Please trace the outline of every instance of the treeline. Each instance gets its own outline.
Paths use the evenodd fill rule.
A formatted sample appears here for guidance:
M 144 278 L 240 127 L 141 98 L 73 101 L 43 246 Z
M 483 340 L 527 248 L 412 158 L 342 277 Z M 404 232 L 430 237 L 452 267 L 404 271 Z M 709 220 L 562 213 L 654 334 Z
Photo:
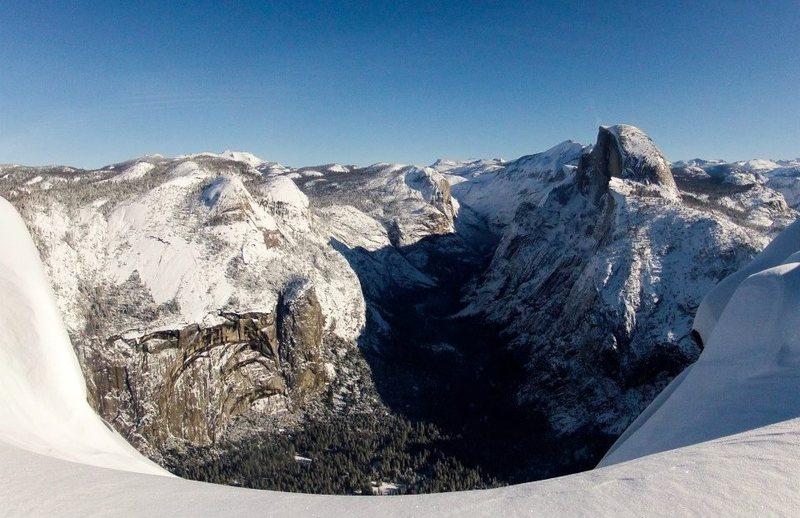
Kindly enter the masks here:
M 434 425 L 409 421 L 396 415 L 386 415 L 378 418 L 370 413 L 344 416 L 332 416 L 326 421 L 309 421 L 293 435 L 267 434 L 234 443 L 220 444 L 214 447 L 167 451 L 164 456 L 166 467 L 175 474 L 185 478 L 223 484 L 291 492 L 334 494 L 372 494 L 373 483 L 387 482 L 398 485 L 398 494 L 428 493 L 494 487 L 500 484 L 477 467 L 466 466 L 446 451 L 448 440 Z

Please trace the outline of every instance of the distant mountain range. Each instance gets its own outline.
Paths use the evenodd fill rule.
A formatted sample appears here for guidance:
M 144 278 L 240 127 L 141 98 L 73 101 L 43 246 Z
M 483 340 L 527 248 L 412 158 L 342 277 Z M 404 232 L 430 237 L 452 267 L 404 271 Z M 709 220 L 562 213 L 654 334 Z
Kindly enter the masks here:
M 507 480 L 573 471 L 592 464 L 674 377 L 698 358 L 706 338 L 691 329 L 697 308 L 712 286 L 747 263 L 797 217 L 800 206 L 800 161 L 755 160 L 731 163 L 699 160 L 669 163 L 652 140 L 636 127 L 621 125 L 601 128 L 594 146 L 566 141 L 546 151 L 514 160 L 439 161 L 428 167 L 392 164 L 285 167 L 242 152 L 206 153 L 170 158 L 153 155 L 89 171 L 65 167 L 0 166 L 0 194 L 19 210 L 39 250 L 88 386 L 88 398 L 97 412 L 136 447 L 159 462 L 168 451 L 216 445 L 269 430 L 295 430 L 300 422 L 358 413 L 399 414 L 413 421 L 431 422 L 455 436 L 488 438 L 486 451 L 503 453 L 512 432 L 500 412 L 512 412 L 522 432 L 547 444 L 570 444 L 569 451 L 546 457 L 553 467 L 537 471 L 530 467 L 496 468 Z M 485 462 L 482 457 L 462 457 L 463 462 Z

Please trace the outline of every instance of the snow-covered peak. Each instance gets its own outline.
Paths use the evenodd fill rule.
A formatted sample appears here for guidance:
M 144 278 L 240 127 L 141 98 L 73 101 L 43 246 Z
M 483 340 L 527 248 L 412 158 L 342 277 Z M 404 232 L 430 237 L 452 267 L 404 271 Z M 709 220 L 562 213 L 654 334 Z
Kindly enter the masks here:
M 545 151 L 531 155 L 525 156 L 511 163 L 508 167 L 508 174 L 522 174 L 553 177 L 562 173 L 563 168 L 568 165 L 576 165 L 579 158 L 585 153 L 589 146 L 577 143 L 567 140 Z
M 397 164 L 385 162 L 380 162 L 369 165 L 365 168 L 365 172 L 370 173 L 386 173 L 397 172 L 408 166 L 404 164 Z
M 430 167 L 443 174 L 465 177 L 474 177 L 484 173 L 495 171 L 503 167 L 506 163 L 502 159 L 496 158 L 492 159 L 456 160 L 437 159 Z
M 337 173 L 345 173 L 349 172 L 349 169 L 343 165 L 334 163 L 335 164 L 330 164 L 325 167 L 326 172 Z
M 642 130 L 636 126 L 625 124 L 620 124 L 616 125 L 603 127 L 617 138 L 626 153 L 640 157 L 644 160 L 651 161 L 653 165 L 657 165 L 656 162 L 663 157 L 662 153 L 649 136 Z
M 265 163 L 265 161 L 249 152 L 237 151 L 226 150 L 218 156 L 230 159 L 235 161 L 242 162 L 254 168 L 258 168 L 260 166 Z
M 673 166 L 680 167 L 701 167 L 714 165 L 724 163 L 724 160 L 720 159 L 710 159 L 694 158 L 689 160 L 681 160 L 673 162 Z
M 285 176 L 276 175 L 267 177 L 264 183 L 261 187 L 261 191 L 267 198 L 269 202 L 281 205 L 302 211 L 308 209 L 309 205 L 308 197 L 300 190 L 292 179 Z
M 709 183 L 720 183 L 743 188 L 753 188 L 754 194 L 759 192 L 758 187 L 766 187 L 782 194 L 787 204 L 795 209 L 800 208 L 800 160 L 772 160 L 760 159 L 732 162 L 728 162 L 721 160 L 710 160 L 694 159 L 687 161 L 680 161 L 673 164 L 673 174 L 679 175 L 685 180 Z
M 752 172 L 756 172 L 769 171 L 779 167 L 781 165 L 771 160 L 759 159 L 751 159 L 753 160 L 742 161 L 735 163 L 739 166 L 745 170 Z
M 604 128 L 614 136 L 623 161 L 619 177 L 628 178 L 651 183 L 659 183 L 674 190 L 675 185 L 670 172 L 669 163 L 651 138 L 644 131 L 634 126 L 622 124 Z
M 591 152 L 582 157 L 578 170 L 578 184 L 583 192 L 596 200 L 608 191 L 609 180 L 613 177 L 634 183 L 651 195 L 656 194 L 666 199 L 679 200 L 679 194 L 667 160 L 649 136 L 637 127 L 623 124 L 609 127 L 601 126 L 598 131 L 597 141 Z

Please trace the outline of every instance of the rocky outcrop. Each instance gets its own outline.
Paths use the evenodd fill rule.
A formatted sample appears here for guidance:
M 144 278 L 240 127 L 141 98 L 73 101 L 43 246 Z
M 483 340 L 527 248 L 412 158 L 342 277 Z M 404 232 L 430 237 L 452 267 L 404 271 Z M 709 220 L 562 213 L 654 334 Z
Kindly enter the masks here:
M 278 326 L 278 335 L 280 339 L 279 358 L 286 367 L 287 378 L 290 387 L 303 395 L 318 389 L 325 381 L 324 371 L 321 361 L 321 354 L 324 320 L 321 307 L 313 286 L 309 281 L 302 279 L 293 282 L 286 288 L 279 299 L 277 316 Z
M 232 418 L 251 412 L 272 412 L 291 405 L 324 385 L 324 370 L 319 363 L 322 343 L 322 315 L 312 289 L 302 297 L 280 305 L 280 326 L 274 313 L 222 313 L 223 323 L 205 327 L 193 323 L 180 329 L 161 330 L 139 336 L 112 336 L 101 346 L 86 348 L 83 362 L 89 375 L 88 382 L 91 402 L 100 414 L 141 449 L 158 448 L 173 438 L 196 445 L 212 444 L 225 430 Z
M 645 185 L 657 187 L 665 197 L 677 197 L 677 188 L 670 169 L 669 162 L 664 158 L 663 154 L 648 135 L 638 128 L 628 125 L 618 125 L 609 127 L 599 127 L 597 141 L 591 152 L 581 158 L 577 173 L 577 183 L 581 190 L 592 198 L 597 199 L 608 191 L 609 180 L 613 177 L 629 180 Z

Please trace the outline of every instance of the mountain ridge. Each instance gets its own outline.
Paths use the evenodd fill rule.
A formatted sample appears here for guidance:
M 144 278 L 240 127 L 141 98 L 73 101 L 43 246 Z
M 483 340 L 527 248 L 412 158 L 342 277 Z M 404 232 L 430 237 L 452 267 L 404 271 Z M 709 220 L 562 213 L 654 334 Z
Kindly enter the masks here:
M 798 214 L 783 198 L 793 192 L 792 176 L 778 187 L 765 172 L 749 183 L 738 180 L 739 169 L 667 163 L 655 144 L 637 127 L 600 128 L 594 147 L 566 141 L 546 151 L 511 161 L 438 162 L 430 167 L 385 164 L 291 168 L 247 156 L 201 153 L 174 159 L 148 157 L 93 171 L 5 168 L 0 171 L 0 189 L 22 212 L 40 249 L 88 382 L 93 405 L 131 441 L 155 458 L 174 444 L 214 445 L 220 437 L 262 427 L 285 428 L 326 399 L 350 402 L 340 407 L 397 412 L 415 419 L 439 419 L 409 402 L 416 389 L 451 414 L 439 425 L 450 426 L 477 404 L 476 421 L 491 410 L 490 397 L 511 398 L 533 428 L 544 425 L 550 434 L 582 444 L 563 466 L 590 464 L 678 372 L 696 358 L 700 349 L 690 336 L 692 315 L 708 288 L 746 262 Z M 291 354 L 298 340 L 280 330 L 282 299 L 292 285 L 313 286 L 312 313 L 285 321 L 307 321 L 308 329 L 291 324 L 304 352 Z M 524 379 L 505 379 L 466 365 L 506 351 L 524 370 Z M 450 401 L 435 388 L 437 383 L 478 387 L 474 401 Z M 447 375 L 422 386 L 413 379 L 441 365 Z M 458 326 L 488 330 L 479 343 L 470 343 Z M 403 331 L 414 326 L 431 330 L 427 335 Z M 402 372 L 382 379 L 376 373 Z

